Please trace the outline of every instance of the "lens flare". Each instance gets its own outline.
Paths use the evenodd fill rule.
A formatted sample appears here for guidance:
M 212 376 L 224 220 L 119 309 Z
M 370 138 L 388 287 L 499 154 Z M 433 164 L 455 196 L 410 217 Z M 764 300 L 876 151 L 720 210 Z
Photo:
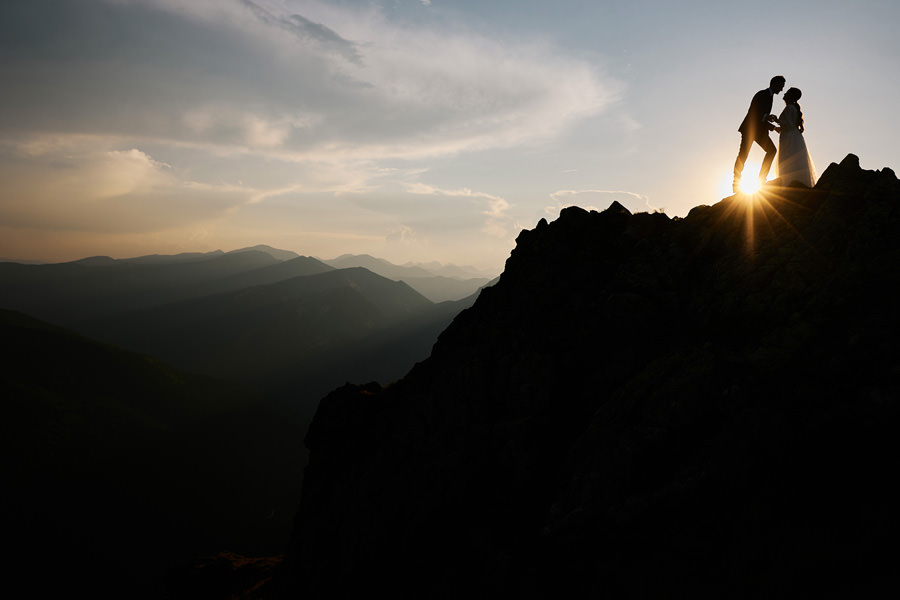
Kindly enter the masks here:
M 759 191 L 760 187 L 760 183 L 757 178 L 758 173 L 760 169 L 760 163 L 748 161 L 745 165 L 743 176 L 739 186 L 739 192 L 745 194 L 751 195 Z M 736 192 L 733 189 L 733 174 L 730 170 L 722 174 L 720 182 L 720 191 L 722 196 L 729 196 Z
M 749 179 L 743 179 L 740 184 L 740 188 L 743 193 L 748 194 L 753 194 L 760 190 L 761 186 L 759 180 L 753 178 Z

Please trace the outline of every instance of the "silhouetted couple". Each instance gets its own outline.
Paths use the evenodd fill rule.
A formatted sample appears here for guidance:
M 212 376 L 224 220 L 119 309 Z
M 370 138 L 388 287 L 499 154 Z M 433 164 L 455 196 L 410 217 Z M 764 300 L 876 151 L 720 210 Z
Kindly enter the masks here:
M 776 117 L 771 112 L 774 96 L 783 90 L 786 82 L 784 76 L 778 75 L 771 79 L 769 87 L 756 93 L 753 97 L 747 114 L 739 128 L 741 135 L 741 144 L 734 168 L 733 191 L 738 193 L 745 163 L 754 142 L 758 143 L 766 153 L 758 176 L 760 185 L 765 185 L 769 171 L 777 153 L 778 159 L 776 171 L 783 184 L 798 182 L 809 187 L 815 184 L 815 172 L 803 135 L 804 128 L 802 112 L 798 103 L 801 93 L 800 89 L 792 87 L 783 96 L 785 107 L 780 116 Z M 780 133 L 778 150 L 769 136 L 770 130 Z

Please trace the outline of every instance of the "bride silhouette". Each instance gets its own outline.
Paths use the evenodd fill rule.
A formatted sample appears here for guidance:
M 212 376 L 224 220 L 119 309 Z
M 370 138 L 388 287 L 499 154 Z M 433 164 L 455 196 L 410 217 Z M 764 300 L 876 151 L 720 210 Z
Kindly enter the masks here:
M 784 93 L 783 98 L 786 106 L 776 121 L 779 125 L 774 130 L 780 133 L 777 159 L 776 172 L 783 186 L 796 182 L 808 187 L 814 187 L 816 178 L 816 173 L 803 135 L 804 129 L 803 116 L 798 101 L 803 93 L 797 88 L 791 87 Z

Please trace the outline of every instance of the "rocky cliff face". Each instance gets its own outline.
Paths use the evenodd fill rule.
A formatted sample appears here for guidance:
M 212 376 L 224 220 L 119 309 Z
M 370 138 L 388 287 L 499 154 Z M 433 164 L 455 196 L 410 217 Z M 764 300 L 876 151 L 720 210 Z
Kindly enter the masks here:
M 323 597 L 380 592 L 401 596 L 458 598 L 465 595 L 532 598 L 609 594 L 613 597 L 672 597 L 690 593 L 720 597 L 805 597 L 822 592 L 863 593 L 896 583 L 897 475 L 900 378 L 900 184 L 891 170 L 866 171 L 852 155 L 828 168 L 815 189 L 770 187 L 752 201 L 734 196 L 675 220 L 661 214 L 632 214 L 617 204 L 600 213 L 568 207 L 556 221 L 522 232 L 500 280 L 442 334 L 430 357 L 393 386 L 345 386 L 323 400 L 305 441 L 311 454 L 291 548 L 279 581 L 289 597 Z

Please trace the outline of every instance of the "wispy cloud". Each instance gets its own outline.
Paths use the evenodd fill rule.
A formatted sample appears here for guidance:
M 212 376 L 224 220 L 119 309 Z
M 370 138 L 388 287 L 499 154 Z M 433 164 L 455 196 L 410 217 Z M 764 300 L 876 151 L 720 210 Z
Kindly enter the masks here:
M 400 225 L 397 229 L 391 232 L 386 238 L 389 243 L 407 246 L 413 245 L 417 238 L 416 232 L 411 227 L 404 225 Z
M 61 26 L 47 27 L 39 9 L 23 27 L 43 29 L 44 34 L 33 40 L 31 52 L 54 60 L 10 60 L 0 69 L 19 84 L 15 97 L 1 102 L 0 131 L 23 128 L 114 135 L 176 143 L 221 145 L 253 151 L 278 152 L 287 160 L 323 154 L 364 158 L 444 156 L 466 151 L 523 144 L 557 134 L 581 118 L 596 114 L 616 98 L 618 87 L 589 65 L 528 41 L 502 43 L 479 35 L 403 26 L 372 10 L 318 9 L 331 23 L 285 9 L 284 5 L 251 1 L 182 3 L 118 0 L 106 7 L 96 0 L 86 3 L 78 19 L 101 23 L 112 12 L 119 30 L 82 31 Z M 48 81 L 64 93 L 44 94 Z M 317 3 L 305 4 L 314 13 Z
M 317 44 L 324 50 L 336 53 L 352 63 L 360 63 L 360 57 L 357 51 L 356 44 L 343 38 L 333 30 L 323 24 L 314 22 L 299 14 L 277 15 L 251 0 L 239 0 L 245 6 L 265 24 L 280 27 L 293 34 L 300 40 Z
M 506 214 L 512 205 L 502 197 L 465 188 L 450 190 L 442 189 L 422 183 L 417 182 L 407 184 L 407 191 L 412 194 L 429 195 L 475 199 L 483 201 L 482 208 L 479 212 L 486 217 L 480 231 L 486 234 L 496 237 L 506 237 L 512 232 L 513 220 Z
M 137 148 L 122 150 L 106 147 L 89 138 L 79 141 L 64 137 L 55 144 L 53 139 L 35 140 L 22 146 L 0 145 L 0 177 L 5 183 L 0 189 L 0 219 L 5 225 L 32 229 L 69 230 L 91 232 L 150 232 L 218 218 L 230 210 L 251 200 L 254 190 L 234 185 L 218 185 L 182 178 L 170 164 L 156 160 Z

